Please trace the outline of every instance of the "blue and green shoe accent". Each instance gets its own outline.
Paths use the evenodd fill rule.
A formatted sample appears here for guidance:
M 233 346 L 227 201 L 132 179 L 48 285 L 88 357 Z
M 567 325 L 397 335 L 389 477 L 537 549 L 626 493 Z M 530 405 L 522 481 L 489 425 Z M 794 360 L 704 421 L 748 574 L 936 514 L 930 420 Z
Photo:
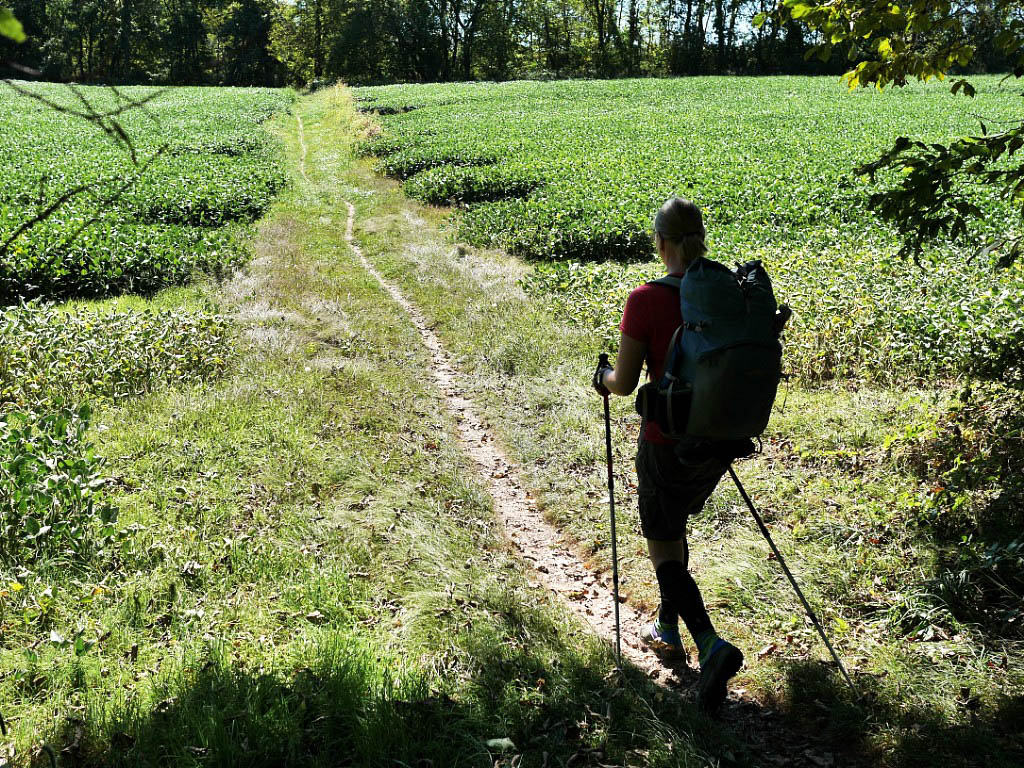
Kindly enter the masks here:
M 657 619 L 648 628 L 642 638 L 646 645 L 667 658 L 684 658 L 686 654 L 679 632 L 678 625 L 669 624 Z
M 744 658 L 742 653 L 738 648 L 719 637 L 714 630 L 707 630 L 696 637 L 699 655 L 700 669 L 697 691 L 697 704 L 708 713 L 718 709 L 726 698 L 728 681 L 737 673 L 742 666 Z

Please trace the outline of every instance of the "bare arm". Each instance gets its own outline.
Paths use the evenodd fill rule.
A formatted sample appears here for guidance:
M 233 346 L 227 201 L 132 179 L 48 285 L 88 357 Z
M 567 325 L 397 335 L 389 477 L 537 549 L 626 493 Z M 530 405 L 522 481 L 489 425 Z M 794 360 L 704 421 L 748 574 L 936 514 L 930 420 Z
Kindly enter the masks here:
M 641 374 L 646 352 L 646 343 L 637 340 L 622 333 L 620 340 L 618 354 L 614 368 L 603 376 L 603 384 L 610 392 L 620 395 L 628 395 L 635 389 Z

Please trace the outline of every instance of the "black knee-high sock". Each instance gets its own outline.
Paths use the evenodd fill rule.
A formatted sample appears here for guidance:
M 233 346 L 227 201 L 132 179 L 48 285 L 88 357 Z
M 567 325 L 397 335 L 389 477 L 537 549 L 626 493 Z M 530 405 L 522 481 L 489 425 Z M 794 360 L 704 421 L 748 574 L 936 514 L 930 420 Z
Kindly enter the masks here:
M 713 628 L 698 587 L 682 562 L 678 561 L 668 561 L 661 564 L 656 571 L 661 597 L 661 605 L 660 618 L 663 622 L 676 623 L 675 616 L 681 617 L 688 630 L 695 640 L 699 634 Z M 672 616 L 671 620 L 666 619 L 666 615 Z

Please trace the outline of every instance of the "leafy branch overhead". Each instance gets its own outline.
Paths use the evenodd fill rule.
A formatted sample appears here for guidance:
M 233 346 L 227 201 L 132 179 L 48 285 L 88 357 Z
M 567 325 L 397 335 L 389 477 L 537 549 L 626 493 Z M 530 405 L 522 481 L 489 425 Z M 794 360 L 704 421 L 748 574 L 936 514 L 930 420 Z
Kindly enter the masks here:
M 838 51 L 845 51 L 852 65 L 843 77 L 850 87 L 903 87 L 911 81 L 944 80 L 952 74 L 951 93 L 974 97 L 977 90 L 966 78 L 954 74 L 958 68 L 969 66 L 978 54 L 976 27 L 983 24 L 996 31 L 990 41 L 1016 79 L 1024 75 L 1024 5 L 1018 0 L 997 0 L 984 4 L 955 3 L 944 0 L 920 0 L 903 5 L 881 0 L 783 0 L 771 15 L 778 23 L 800 21 L 821 37 L 806 54 L 829 60 Z M 998 266 L 1009 266 L 1021 253 L 1024 246 L 1020 229 L 977 241 L 976 225 L 984 216 L 977 196 L 989 190 L 1010 201 L 1024 220 L 1024 161 L 1014 158 L 1024 143 L 1024 121 L 999 132 L 990 132 L 982 117 L 977 135 L 959 137 L 942 144 L 899 138 L 881 157 L 856 169 L 873 180 L 882 175 L 893 185 L 870 196 L 870 206 L 885 219 L 895 223 L 904 239 L 902 254 L 917 257 L 927 243 L 942 238 L 975 243 L 975 255 L 999 252 Z M 758 14 L 754 24 L 764 24 L 770 14 Z
M 0 7 L 0 37 L 5 37 L 16 42 L 23 42 L 26 38 L 22 25 L 17 19 L 9 8 L 4 7 Z

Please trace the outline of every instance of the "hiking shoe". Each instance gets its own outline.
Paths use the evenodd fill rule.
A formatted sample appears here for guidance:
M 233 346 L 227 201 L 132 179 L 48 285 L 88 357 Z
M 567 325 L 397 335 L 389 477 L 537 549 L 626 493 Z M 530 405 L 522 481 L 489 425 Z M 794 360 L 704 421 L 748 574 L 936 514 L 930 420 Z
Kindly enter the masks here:
M 642 638 L 645 644 L 656 652 L 668 658 L 685 658 L 685 650 L 679 634 L 678 626 L 664 624 L 656 619 L 647 629 Z
M 701 709 L 710 713 L 718 709 L 726 698 L 728 680 L 732 678 L 741 668 L 744 658 L 740 650 L 726 641 L 718 639 L 708 655 L 706 661 L 702 664 L 697 689 L 697 702 Z

